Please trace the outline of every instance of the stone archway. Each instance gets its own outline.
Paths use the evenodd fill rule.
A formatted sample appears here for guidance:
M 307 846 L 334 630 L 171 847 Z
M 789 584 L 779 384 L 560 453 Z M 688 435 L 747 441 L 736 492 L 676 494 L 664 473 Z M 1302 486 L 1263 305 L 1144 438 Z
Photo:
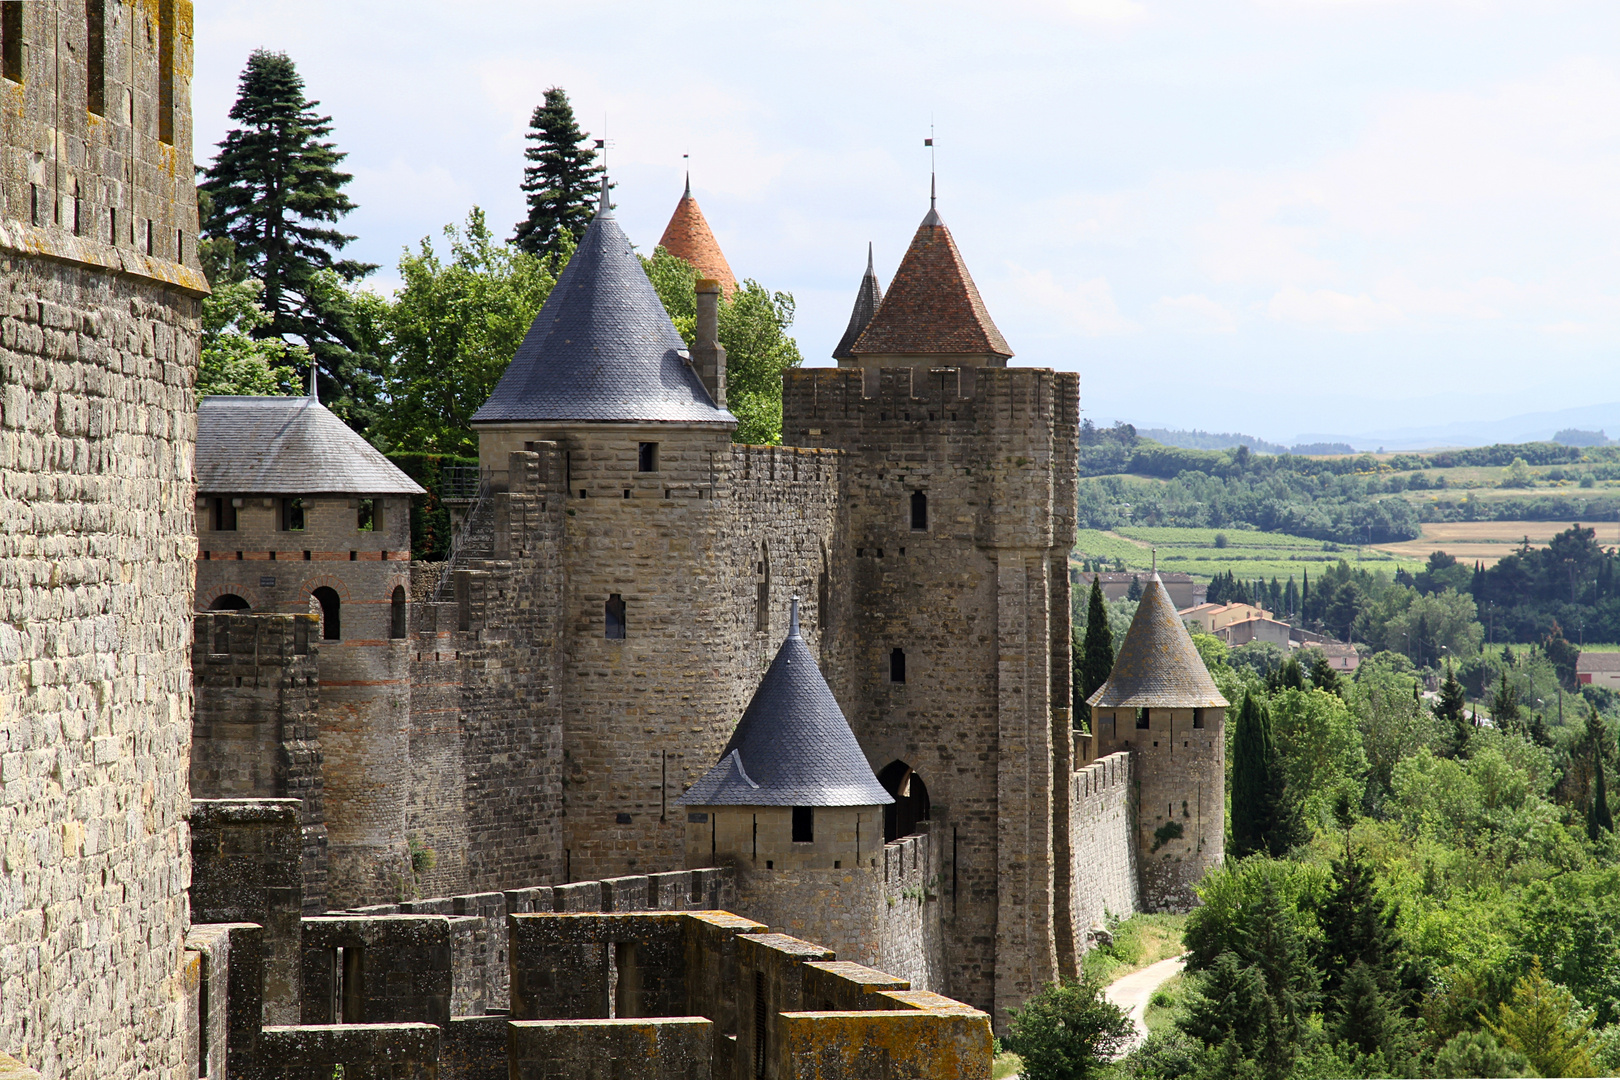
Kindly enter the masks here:
M 916 832 L 917 822 L 930 820 L 930 803 L 926 785 L 906 762 L 895 760 L 878 773 L 879 782 L 895 798 L 895 802 L 884 808 L 884 839 L 886 843 Z

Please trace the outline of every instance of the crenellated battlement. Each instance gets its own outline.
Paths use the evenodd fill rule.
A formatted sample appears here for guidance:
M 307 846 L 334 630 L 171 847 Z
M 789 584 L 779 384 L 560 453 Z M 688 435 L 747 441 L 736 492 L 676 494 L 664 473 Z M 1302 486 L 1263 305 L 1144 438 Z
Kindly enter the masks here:
M 1059 426 L 1078 415 L 1078 374 L 1047 369 L 967 367 L 941 368 L 902 367 L 877 369 L 790 369 L 784 376 L 784 440 L 803 445 L 818 445 L 814 428 L 844 422 L 940 425 L 942 430 L 954 431 L 981 427 L 1027 428 L 1032 421 Z

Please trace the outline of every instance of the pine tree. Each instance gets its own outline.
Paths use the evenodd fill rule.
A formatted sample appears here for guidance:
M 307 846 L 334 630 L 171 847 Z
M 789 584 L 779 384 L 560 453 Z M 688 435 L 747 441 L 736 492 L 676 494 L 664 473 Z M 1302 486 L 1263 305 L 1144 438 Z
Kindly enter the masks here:
M 1432 711 L 1449 739 L 1448 750 L 1451 757 L 1465 756 L 1472 733 L 1472 728 L 1466 714 L 1466 703 L 1463 689 L 1456 679 L 1450 664 L 1448 662 L 1446 678 L 1442 685 L 1439 700 Z
M 1354 1046 L 1366 1054 L 1383 1051 L 1387 1059 L 1399 1051 L 1399 1045 L 1406 1026 L 1399 1010 L 1392 1006 L 1388 992 L 1380 985 L 1371 969 L 1363 961 L 1357 960 L 1346 974 L 1336 1000 L 1335 1016 L 1332 1021 L 1333 1034 L 1341 1041 Z M 1413 1075 L 1408 1072 L 1400 1072 L 1393 1075 Z
M 336 168 L 346 156 L 329 140 L 331 118 L 313 112 L 319 102 L 304 98 L 304 82 L 287 54 L 255 50 L 241 76 L 238 96 L 228 116 L 238 124 L 221 143 L 200 187 L 208 193 L 210 212 L 203 224 L 204 235 L 218 248 L 228 241 L 233 272 L 263 280 L 262 306 L 270 318 L 254 336 L 302 342 L 315 355 L 321 398 L 358 430 L 364 427 L 376 397 L 379 362 L 373 357 L 345 286 L 373 271 L 376 265 L 335 258 L 354 238 L 331 226 L 356 207 L 342 190 L 352 177 Z
M 1312 685 L 1316 688 L 1342 697 L 1344 693 L 1344 686 L 1339 674 L 1331 665 L 1324 654 L 1318 653 L 1312 663 L 1310 675 Z
M 1139 575 L 1133 575 L 1130 585 L 1127 590 L 1126 599 L 1132 601 L 1139 601 L 1143 593 L 1143 589 Z
M 531 164 L 525 167 L 521 190 L 526 194 L 528 217 L 516 225 L 512 242 L 522 250 L 539 255 L 550 254 L 557 249 L 561 233 L 570 233 L 575 240 L 582 236 L 596 210 L 603 167 L 596 163 L 596 150 L 585 144 L 590 136 L 579 128 L 566 92 L 557 86 L 545 91 L 544 101 L 532 114 L 525 157 Z
M 1086 627 L 1077 682 L 1081 693 L 1076 713 L 1089 721 L 1091 708 L 1083 703 L 1106 682 L 1114 663 L 1114 648 L 1106 604 L 1099 578 L 1093 577 L 1089 600 Z

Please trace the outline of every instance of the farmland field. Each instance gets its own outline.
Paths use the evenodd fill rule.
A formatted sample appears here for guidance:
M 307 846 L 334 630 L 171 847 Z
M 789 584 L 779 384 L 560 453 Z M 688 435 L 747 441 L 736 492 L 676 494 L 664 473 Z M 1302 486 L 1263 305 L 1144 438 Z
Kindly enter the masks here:
M 1123 561 L 1128 569 L 1147 569 L 1152 565 L 1155 548 L 1161 570 L 1190 573 L 1203 581 L 1229 570 L 1239 578 L 1274 577 L 1284 581 L 1344 560 L 1391 574 L 1401 565 L 1417 570 L 1422 561 L 1368 548 L 1359 549 L 1280 533 L 1251 530 L 1161 527 L 1130 527 L 1112 531 L 1078 530 L 1075 553 L 1082 558 Z M 1225 546 L 1217 547 L 1217 536 L 1225 537 Z
M 1511 553 L 1528 537 L 1533 546 L 1544 546 L 1552 536 L 1569 528 L 1570 523 L 1565 521 L 1491 521 L 1483 522 L 1424 523 L 1422 536 L 1415 540 L 1378 545 L 1379 550 L 1403 559 L 1425 561 L 1431 552 L 1442 550 L 1461 561 L 1471 563 L 1477 560 L 1488 566 Z M 1620 543 L 1620 526 L 1607 522 L 1596 524 L 1599 542 L 1607 546 Z

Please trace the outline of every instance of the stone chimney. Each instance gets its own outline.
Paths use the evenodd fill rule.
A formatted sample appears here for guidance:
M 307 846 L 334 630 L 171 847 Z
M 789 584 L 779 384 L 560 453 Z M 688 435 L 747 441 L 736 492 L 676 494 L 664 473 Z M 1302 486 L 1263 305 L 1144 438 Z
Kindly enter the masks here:
M 718 308 L 722 293 L 721 281 L 711 278 L 701 278 L 696 283 L 696 316 L 695 341 L 692 351 L 693 363 L 703 384 L 718 408 L 726 408 L 726 384 L 727 362 L 725 348 L 718 343 Z

